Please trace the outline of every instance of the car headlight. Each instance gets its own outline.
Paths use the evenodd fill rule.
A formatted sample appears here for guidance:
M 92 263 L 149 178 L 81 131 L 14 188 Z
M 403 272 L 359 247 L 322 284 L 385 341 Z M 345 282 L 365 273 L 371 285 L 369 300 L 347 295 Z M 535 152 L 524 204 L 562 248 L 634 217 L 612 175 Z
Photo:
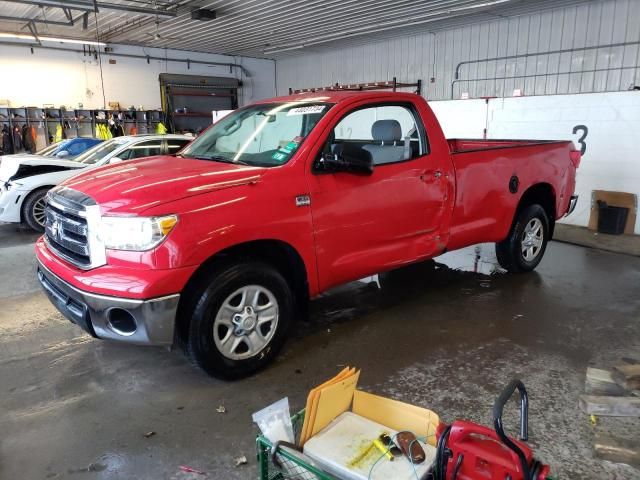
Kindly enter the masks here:
M 99 233 L 100 238 L 107 249 L 139 251 L 143 251 L 151 249 L 159 244 L 172 231 L 178 220 L 177 215 L 170 215 L 159 217 L 125 217 L 105 216 L 101 218 Z

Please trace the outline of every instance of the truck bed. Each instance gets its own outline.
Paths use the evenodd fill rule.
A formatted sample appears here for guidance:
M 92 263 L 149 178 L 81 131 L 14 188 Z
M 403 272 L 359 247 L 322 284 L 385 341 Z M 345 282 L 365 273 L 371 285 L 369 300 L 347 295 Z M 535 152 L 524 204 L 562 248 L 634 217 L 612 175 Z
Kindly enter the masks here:
M 555 211 L 553 221 L 565 214 L 574 186 L 574 176 L 566 173 L 572 168 L 572 153 L 575 149 L 571 141 L 519 140 L 497 140 L 447 139 L 456 177 L 455 201 L 450 230 L 449 249 L 456 249 L 476 243 L 503 241 L 511 226 L 518 202 L 525 191 L 532 185 L 545 184 L 556 203 L 549 208 Z M 513 181 L 516 189 L 512 190 Z
M 523 140 L 501 139 L 447 139 L 451 155 L 452 154 L 477 151 L 520 147 L 558 143 L 566 143 L 566 141 L 556 140 Z

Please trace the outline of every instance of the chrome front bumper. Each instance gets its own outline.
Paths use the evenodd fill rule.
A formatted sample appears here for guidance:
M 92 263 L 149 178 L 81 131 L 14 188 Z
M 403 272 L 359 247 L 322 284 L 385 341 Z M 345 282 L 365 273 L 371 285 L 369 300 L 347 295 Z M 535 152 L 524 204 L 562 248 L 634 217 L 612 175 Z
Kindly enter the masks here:
M 94 294 L 79 290 L 55 275 L 38 262 L 37 274 L 40 284 L 51 302 L 68 319 L 81 327 L 94 337 L 121 341 L 136 344 L 169 346 L 173 345 L 176 314 L 180 295 L 176 294 L 147 300 L 128 299 Z
M 565 215 L 566 216 L 570 215 L 574 210 L 577 204 L 578 199 L 578 195 L 572 195 L 570 199 L 570 200 L 567 212 Z

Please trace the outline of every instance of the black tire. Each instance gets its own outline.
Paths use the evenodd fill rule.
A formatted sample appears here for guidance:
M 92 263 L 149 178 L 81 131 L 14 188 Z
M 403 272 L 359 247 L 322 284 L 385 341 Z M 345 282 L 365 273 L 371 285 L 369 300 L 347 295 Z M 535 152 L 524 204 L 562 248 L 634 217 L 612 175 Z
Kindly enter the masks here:
M 186 310 L 190 320 L 186 350 L 191 361 L 210 375 L 221 379 L 232 380 L 245 377 L 265 367 L 277 354 L 284 344 L 290 327 L 293 322 L 295 305 L 293 293 L 287 281 L 275 268 L 265 263 L 254 261 L 247 261 L 228 265 L 217 268 L 215 275 L 211 275 L 191 297 L 192 299 Z M 216 324 L 217 314 L 223 315 L 222 307 L 234 293 L 243 288 L 249 288 L 256 285 L 268 292 L 277 303 L 277 319 L 273 333 L 266 344 L 255 355 L 242 359 L 231 358 L 219 349 L 213 336 L 225 334 L 224 325 Z M 228 355 L 247 355 L 251 353 L 247 339 L 241 341 L 239 348 Z M 246 338 L 259 328 L 260 314 L 255 312 L 254 319 L 255 327 L 244 334 Z M 229 328 L 230 342 L 244 336 L 235 333 L 235 329 Z M 231 316 L 235 317 L 244 314 L 244 310 Z M 241 352 L 242 348 L 247 348 L 248 352 Z
M 40 233 L 44 232 L 44 224 L 39 221 L 44 222 L 44 210 L 40 211 L 39 208 L 44 208 L 44 203 L 43 205 L 44 198 L 49 190 L 49 188 L 40 188 L 30 193 L 23 202 L 21 210 L 23 222 L 33 230 Z
M 534 270 L 543 258 L 550 235 L 550 229 L 549 220 L 545 211 L 540 205 L 535 204 L 526 207 L 519 211 L 507 238 L 503 241 L 496 244 L 496 253 L 498 261 L 501 267 L 512 273 L 529 272 Z M 538 225 L 538 221 L 541 228 L 541 244 L 536 247 L 533 243 L 539 240 L 537 236 L 529 238 L 530 243 L 524 245 L 527 229 Z M 530 250 L 526 254 L 523 250 L 525 247 Z

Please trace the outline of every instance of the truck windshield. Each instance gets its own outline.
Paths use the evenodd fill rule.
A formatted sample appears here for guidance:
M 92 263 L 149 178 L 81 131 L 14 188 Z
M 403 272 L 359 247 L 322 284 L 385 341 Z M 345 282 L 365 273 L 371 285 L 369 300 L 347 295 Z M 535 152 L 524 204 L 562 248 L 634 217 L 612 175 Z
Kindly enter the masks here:
M 290 102 L 282 103 L 259 104 L 235 111 L 222 119 L 198 137 L 178 155 L 182 157 L 268 167 L 283 165 L 292 157 L 303 141 L 332 105 L 326 103 Z

